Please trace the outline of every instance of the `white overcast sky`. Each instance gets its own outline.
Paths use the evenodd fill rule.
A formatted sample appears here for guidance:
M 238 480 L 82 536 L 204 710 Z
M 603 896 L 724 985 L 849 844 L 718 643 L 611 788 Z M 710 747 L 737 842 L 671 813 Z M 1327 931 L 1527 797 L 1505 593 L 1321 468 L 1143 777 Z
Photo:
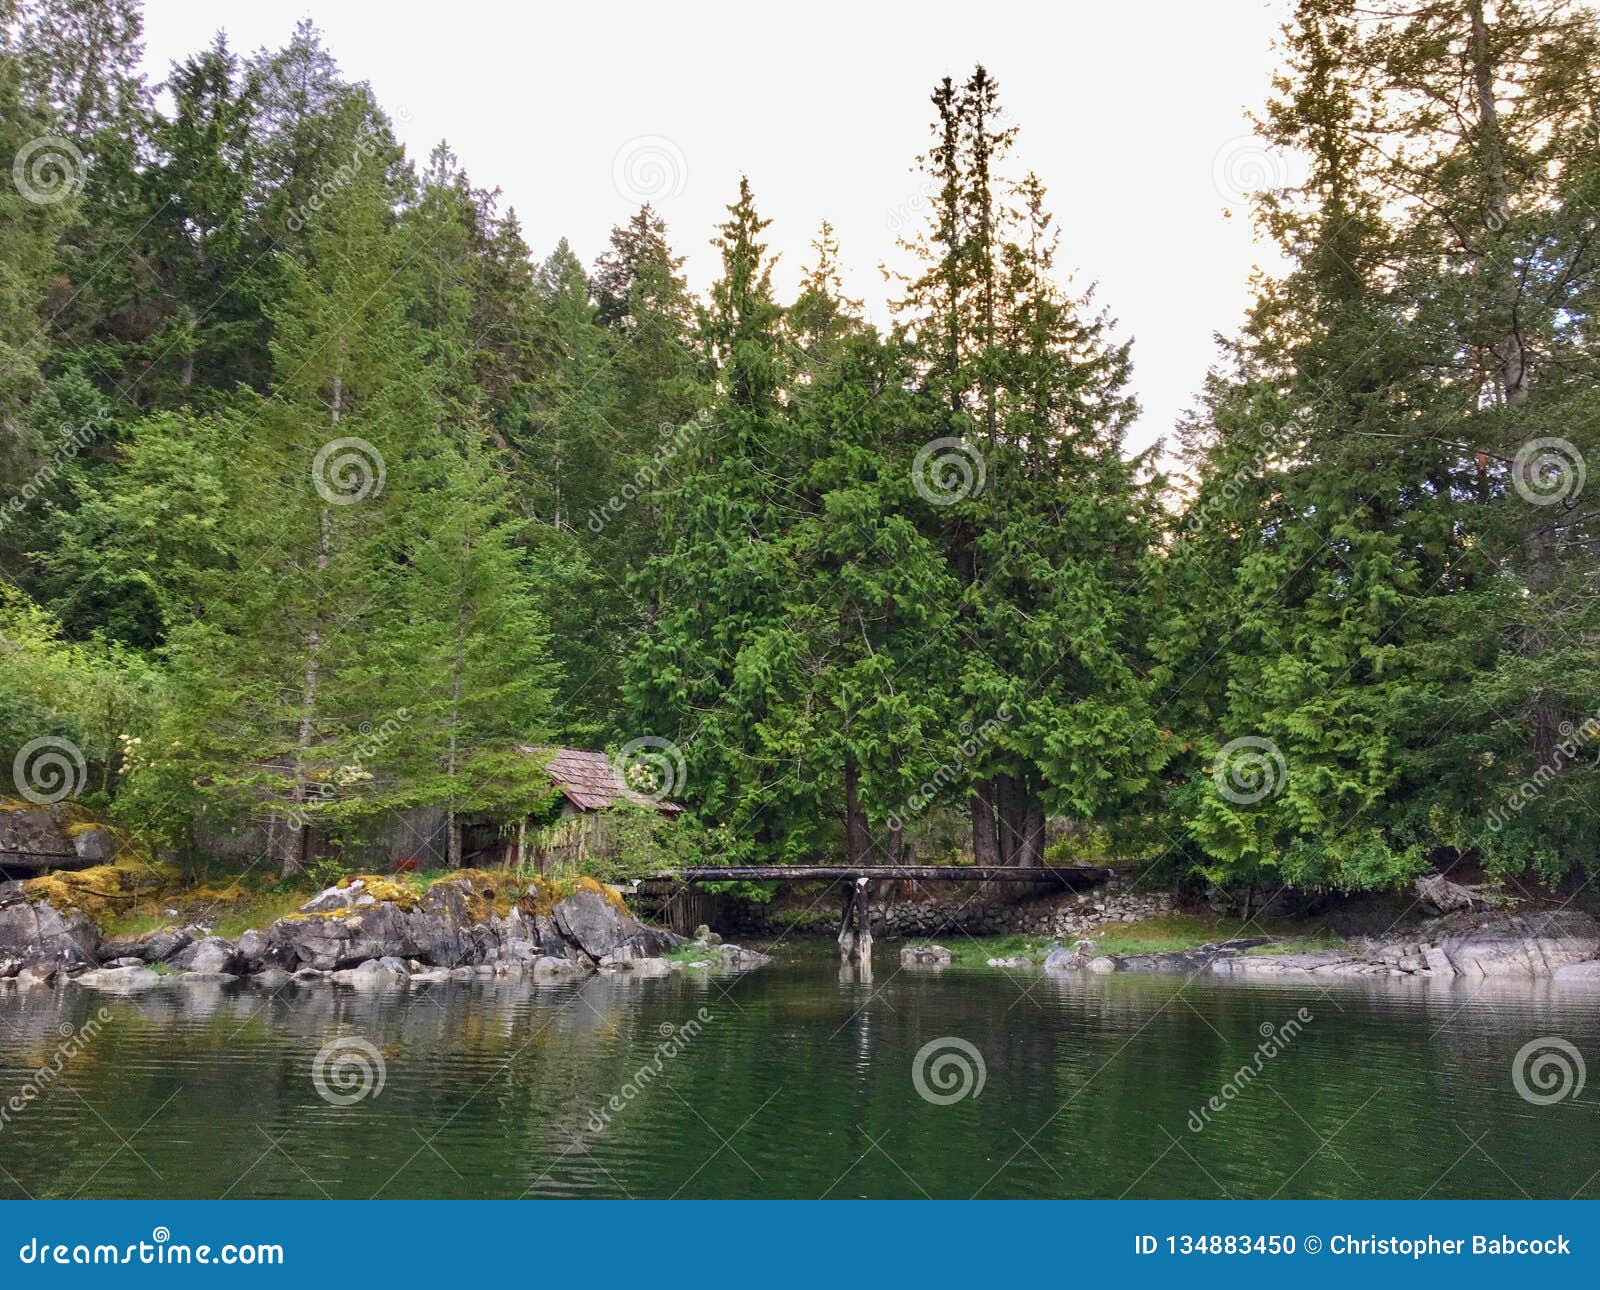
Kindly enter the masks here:
M 1213 332 L 1238 326 L 1253 266 L 1278 267 L 1272 248 L 1257 241 L 1240 193 L 1279 166 L 1253 143 L 1245 113 L 1266 96 L 1283 0 L 1090 0 L 753 3 L 491 3 L 486 0 L 329 0 L 310 7 L 304 0 L 146 0 L 146 65 L 153 81 L 223 28 L 237 52 L 281 46 L 302 16 L 315 21 L 347 76 L 369 82 L 416 160 L 447 138 L 476 184 L 501 188 L 540 256 L 564 235 L 587 263 L 604 248 L 607 231 L 649 194 L 666 219 L 693 286 L 703 289 L 718 267 L 709 239 L 743 172 L 749 175 L 780 261 L 775 281 L 788 293 L 822 217 L 835 224 L 852 290 L 881 322 L 886 289 L 877 265 L 902 263 L 895 241 L 926 209 L 912 161 L 928 139 L 928 92 L 941 75 L 963 76 L 979 61 L 993 73 L 1019 134 L 1015 159 L 1046 182 L 1063 240 L 1058 264 L 1079 286 L 1092 282 L 1134 342 L 1135 387 L 1145 411 L 1129 447 L 1162 437 L 1192 399 L 1214 354 Z

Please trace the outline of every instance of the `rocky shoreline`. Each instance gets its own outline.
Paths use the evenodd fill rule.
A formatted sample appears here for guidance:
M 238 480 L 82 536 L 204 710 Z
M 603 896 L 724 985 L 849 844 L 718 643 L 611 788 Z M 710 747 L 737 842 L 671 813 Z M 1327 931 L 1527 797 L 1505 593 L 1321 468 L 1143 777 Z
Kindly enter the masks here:
M 768 956 L 721 941 L 704 928 L 694 940 L 638 922 L 617 893 L 590 879 L 578 879 L 567 892 L 503 875 L 462 875 L 441 879 L 421 891 L 377 876 L 350 879 L 320 892 L 293 914 L 229 940 L 200 927 L 164 928 L 136 938 L 106 938 L 93 920 L 76 908 L 59 909 L 48 900 L 30 896 L 18 882 L 0 886 L 0 982 L 26 988 L 66 981 L 87 987 L 124 993 L 174 984 L 241 981 L 268 987 L 324 981 L 358 987 L 516 976 L 553 977 L 611 973 L 661 977 L 685 968 L 739 972 L 769 963 Z
M 1560 908 L 1518 911 L 1465 908 L 1423 919 L 1378 936 L 1359 938 L 1335 947 L 1305 951 L 1273 951 L 1269 937 L 1218 940 L 1184 950 L 1131 954 L 1105 954 L 1092 939 L 1051 947 L 1041 966 L 1047 974 L 1128 972 L 1202 974 L 1243 977 L 1394 978 L 1477 981 L 1549 981 L 1563 985 L 1600 985 L 1600 922 L 1580 911 Z M 910 945 L 900 952 L 903 967 L 940 967 L 953 962 L 951 950 L 937 945 Z M 989 966 L 1011 969 L 1036 966 L 1029 958 L 991 959 Z

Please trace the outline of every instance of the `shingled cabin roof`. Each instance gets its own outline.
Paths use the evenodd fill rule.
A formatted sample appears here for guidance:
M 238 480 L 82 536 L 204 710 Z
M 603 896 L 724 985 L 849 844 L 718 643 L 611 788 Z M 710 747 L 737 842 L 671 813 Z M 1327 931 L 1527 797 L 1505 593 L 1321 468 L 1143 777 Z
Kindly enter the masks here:
M 523 746 L 518 750 L 525 754 L 545 756 L 552 785 L 560 790 L 569 802 L 582 811 L 601 811 L 614 807 L 621 800 L 656 810 L 665 815 L 675 816 L 684 810 L 683 805 L 667 800 L 656 801 L 630 788 L 605 753 L 566 748 L 553 750 Z

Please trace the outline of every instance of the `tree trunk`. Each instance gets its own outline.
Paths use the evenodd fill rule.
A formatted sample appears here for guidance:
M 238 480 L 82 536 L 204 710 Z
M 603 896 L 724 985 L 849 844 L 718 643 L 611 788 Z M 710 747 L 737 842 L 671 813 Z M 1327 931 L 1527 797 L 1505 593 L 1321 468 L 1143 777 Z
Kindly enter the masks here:
M 1041 867 L 1044 863 L 1045 818 L 1041 803 L 1036 796 L 1029 794 L 1022 815 L 1022 833 L 1015 863 L 1024 867 Z
M 447 809 L 447 868 L 460 868 L 462 863 L 461 828 L 457 810 L 456 793 L 456 780 L 458 768 L 458 735 L 465 649 L 464 644 L 467 608 L 465 600 L 458 605 L 457 646 L 453 662 L 447 777 L 449 786 Z
M 892 821 L 888 826 L 887 851 L 888 864 L 898 864 L 902 861 L 904 829 L 897 821 Z
M 307 659 L 302 683 L 301 708 L 297 731 L 293 800 L 295 807 L 282 860 L 281 876 L 289 879 L 303 872 L 309 858 L 311 826 L 307 814 L 309 803 L 307 762 L 314 737 L 317 695 L 320 678 L 321 651 L 323 642 L 320 604 L 307 637 Z M 320 533 L 316 568 L 319 578 L 329 562 L 331 551 L 331 514 L 325 505 L 320 516 Z
M 870 862 L 871 843 L 866 819 L 859 800 L 859 772 L 854 757 L 847 756 L 844 768 L 844 780 L 846 805 L 847 862 L 851 865 L 862 865 Z
M 1007 773 L 995 776 L 995 811 L 998 839 L 998 863 L 1007 866 L 1017 863 L 1017 854 L 1022 832 L 1019 809 L 1023 804 L 1022 788 L 1019 782 Z
M 1001 863 L 998 846 L 994 802 L 994 781 L 979 781 L 974 785 L 970 801 L 970 810 L 972 823 L 974 864 L 982 866 L 997 866 Z
M 1482 0 L 1472 0 L 1470 6 L 1472 67 L 1478 111 L 1480 181 L 1492 219 L 1504 221 L 1510 218 L 1508 181 L 1495 92 L 1495 71 L 1488 46 L 1488 30 Z M 1492 348 L 1505 403 L 1517 406 L 1527 398 L 1527 356 L 1515 319 L 1519 292 L 1512 264 L 1495 264 L 1492 251 L 1480 260 L 1494 277 L 1492 298 L 1505 312 L 1504 329 Z
M 319 515 L 319 536 L 314 596 L 317 608 L 307 635 L 305 668 L 302 685 L 301 708 L 297 732 L 293 798 L 295 809 L 282 859 L 281 877 L 292 878 L 304 871 L 310 856 L 310 824 L 306 814 L 308 807 L 308 784 L 307 763 L 315 732 L 317 699 L 323 641 L 323 609 L 322 576 L 331 558 L 332 542 L 332 509 L 325 503 Z M 331 425 L 337 428 L 342 412 L 342 368 L 343 342 L 341 338 L 331 391 Z

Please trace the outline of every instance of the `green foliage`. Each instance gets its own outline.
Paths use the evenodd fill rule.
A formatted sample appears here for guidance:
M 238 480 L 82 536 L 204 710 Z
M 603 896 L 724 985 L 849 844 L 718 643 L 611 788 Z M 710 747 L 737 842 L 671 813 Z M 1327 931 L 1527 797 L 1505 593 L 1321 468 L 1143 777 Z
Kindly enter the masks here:
M 1135 410 L 1129 345 L 1093 292 L 1066 281 L 1043 186 L 1015 162 L 1026 141 L 985 68 L 935 85 L 923 171 L 930 202 L 890 329 L 874 328 L 845 294 L 838 241 L 824 222 L 796 298 L 779 299 L 764 217 L 746 180 L 717 231 L 718 279 L 697 298 L 657 211 L 631 213 L 589 269 L 563 240 L 534 254 L 515 217 L 442 146 L 414 165 L 366 85 L 347 79 L 307 22 L 279 49 L 240 59 L 221 38 L 146 84 L 135 0 L 0 5 L 0 157 L 54 135 L 71 145 L 61 201 L 0 187 L 0 468 L 11 487 L 0 510 L 0 755 L 49 734 L 80 746 L 94 802 L 196 865 L 217 838 L 257 830 L 282 873 L 371 839 L 397 813 L 438 806 L 451 825 L 545 818 L 551 794 L 533 744 L 616 748 L 655 735 L 682 754 L 684 818 L 624 812 L 614 870 L 803 859 L 1071 862 L 1138 856 L 1153 875 L 1333 889 L 1383 888 L 1464 856 L 1494 878 L 1563 882 L 1600 856 L 1598 524 L 1584 467 L 1600 461 L 1594 310 L 1600 274 L 1592 69 L 1600 60 L 1594 16 L 1548 0 L 1494 7 L 1458 0 L 1371 13 L 1346 0 L 1297 0 L 1261 133 L 1303 162 L 1304 182 L 1258 195 L 1257 220 L 1289 267 L 1267 279 L 1179 435 L 1184 476 L 1173 485 L 1123 441 Z M 1071 821 L 1068 839 L 1044 849 L 1046 816 Z
M 82 785 L 78 795 L 88 806 L 103 807 L 115 796 L 124 777 L 138 769 L 164 708 L 165 692 L 162 677 L 150 661 L 120 645 L 96 640 L 79 643 L 64 640 L 57 621 L 18 592 L 0 583 L 0 759 L 7 775 L 0 792 L 11 797 L 24 786 L 10 782 L 19 754 L 25 746 L 46 736 L 69 741 L 83 758 Z M 39 791 L 51 791 L 51 784 L 37 784 Z

